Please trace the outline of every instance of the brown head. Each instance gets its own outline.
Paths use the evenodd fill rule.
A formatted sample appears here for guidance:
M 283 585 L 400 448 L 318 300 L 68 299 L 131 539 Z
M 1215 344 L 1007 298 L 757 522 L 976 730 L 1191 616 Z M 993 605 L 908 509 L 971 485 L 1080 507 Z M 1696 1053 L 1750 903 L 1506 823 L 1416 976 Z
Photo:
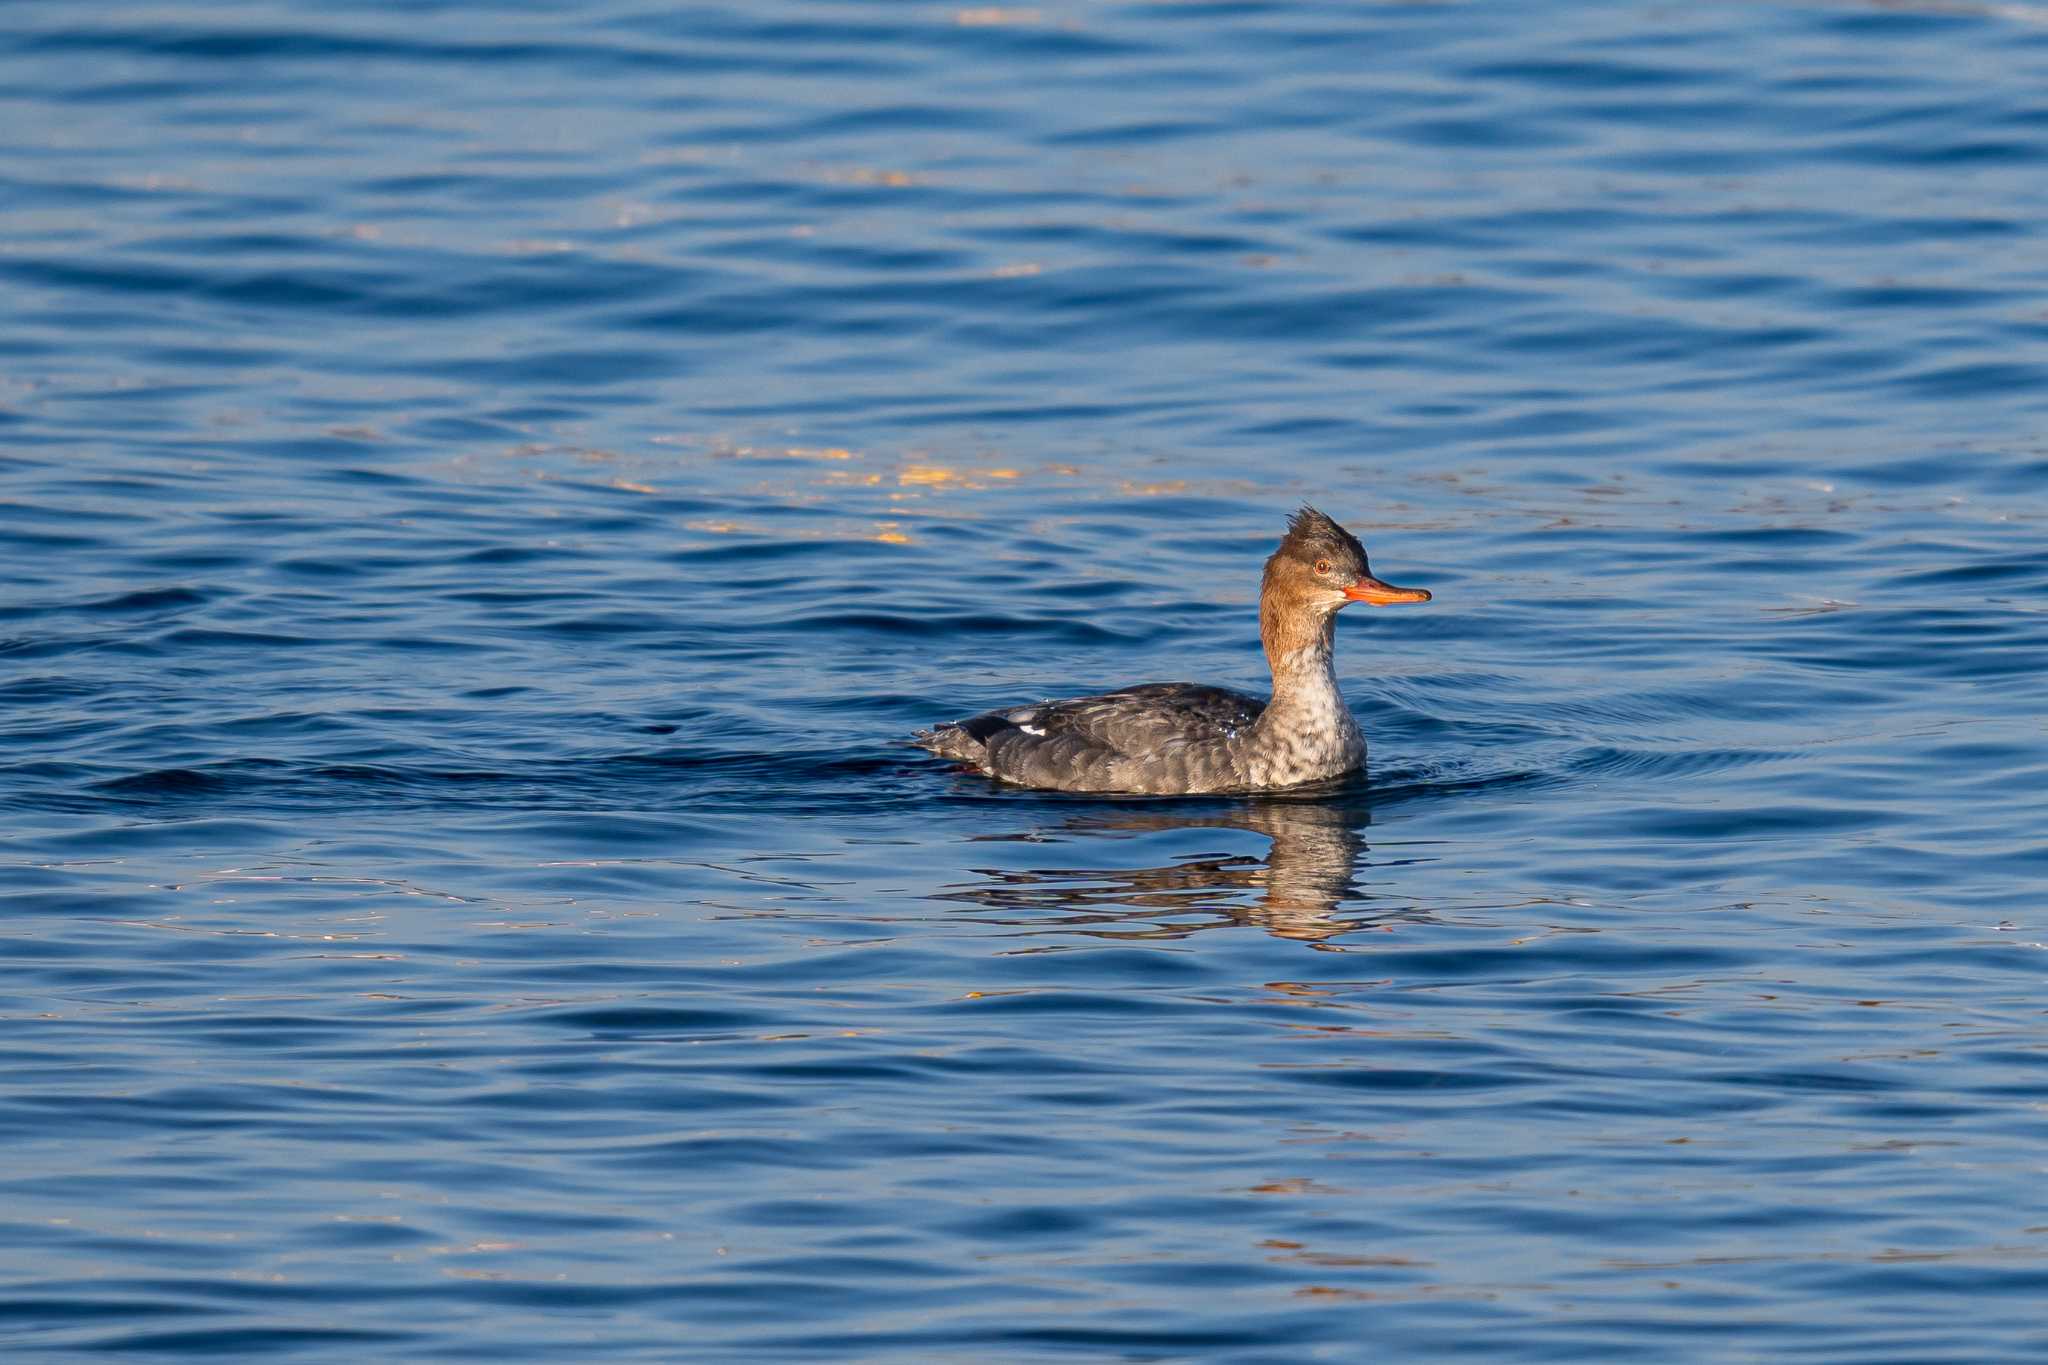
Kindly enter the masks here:
M 1428 590 L 1394 587 L 1372 575 L 1366 552 L 1359 540 L 1320 511 L 1305 505 L 1290 518 L 1287 535 L 1266 562 L 1261 595 L 1261 633 L 1270 659 L 1277 660 L 1319 640 L 1326 641 L 1335 613 L 1353 601 L 1379 605 L 1428 602 L 1432 597 Z

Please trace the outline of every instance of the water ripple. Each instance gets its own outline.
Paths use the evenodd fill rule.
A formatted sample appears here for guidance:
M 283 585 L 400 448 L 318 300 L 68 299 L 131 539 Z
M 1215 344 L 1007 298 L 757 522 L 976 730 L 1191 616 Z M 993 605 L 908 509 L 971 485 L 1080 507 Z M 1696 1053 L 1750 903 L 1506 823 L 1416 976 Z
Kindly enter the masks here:
M 2039 1355 L 2038 1123 L 2048 578 L 2042 555 L 2042 33 L 2025 5 L 1545 6 L 1525 24 L 1476 25 L 1454 7 L 1261 4 L 585 7 L 73 6 L 22 0 L 0 45 L 0 272 L 12 304 L 0 381 L 0 910 L 6 917 L 0 1332 L 14 1352 L 409 1357 L 871 1359 L 1131 1354 L 1253 1361 L 1356 1352 L 1362 1334 L 1399 1356 L 1747 1355 L 2017 1360 Z M 1262 688 L 1256 577 L 1283 515 L 1310 500 L 1362 531 L 1380 571 L 1436 590 L 1426 611 L 1345 614 L 1337 668 L 1373 749 L 1361 778 L 1266 799 L 1126 800 L 1002 789 L 907 746 L 911 729 L 987 706 L 1168 677 Z

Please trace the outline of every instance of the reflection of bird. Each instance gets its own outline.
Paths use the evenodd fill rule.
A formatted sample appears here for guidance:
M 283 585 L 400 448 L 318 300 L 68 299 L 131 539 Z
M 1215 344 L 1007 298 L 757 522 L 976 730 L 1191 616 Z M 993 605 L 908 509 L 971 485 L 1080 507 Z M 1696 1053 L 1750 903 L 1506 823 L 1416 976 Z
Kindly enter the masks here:
M 1207 828 L 1243 829 L 1267 836 L 1273 841 L 1266 860 L 1239 855 L 1194 857 L 1169 866 L 1126 869 L 987 870 L 988 883 L 950 893 L 944 898 L 970 901 L 993 908 L 1069 914 L 1068 923 L 1115 924 L 1120 927 L 1093 931 L 1115 937 L 1178 937 L 1200 928 L 1236 923 L 1259 923 L 1279 937 L 1321 941 L 1357 926 L 1357 920 L 1336 918 L 1338 905 L 1356 896 L 1353 873 L 1365 846 L 1362 830 L 1370 815 L 1357 798 L 1321 800 L 1292 797 L 1257 800 L 1210 809 L 1179 806 L 1076 815 L 1065 820 L 1051 833 L 1108 835 Z M 1188 923 L 1187 915 L 1214 916 L 1208 923 Z M 1245 892 L 1260 893 L 1256 903 L 1246 904 Z M 1141 927 L 1131 921 L 1173 921 Z
M 1306 506 L 1291 519 L 1286 537 L 1265 564 L 1260 603 L 1260 633 L 1275 684 L 1271 701 L 1223 689 L 1183 683 L 1150 684 L 1101 695 L 996 711 L 917 733 L 916 742 L 937 754 L 964 762 L 991 776 L 1029 787 L 1074 791 L 1176 794 L 1268 790 L 1327 780 L 1357 769 L 1365 761 L 1366 743 L 1339 691 L 1332 661 L 1335 614 L 1353 600 L 1377 604 L 1428 601 L 1428 591 L 1393 587 L 1372 576 L 1363 545 L 1324 514 Z

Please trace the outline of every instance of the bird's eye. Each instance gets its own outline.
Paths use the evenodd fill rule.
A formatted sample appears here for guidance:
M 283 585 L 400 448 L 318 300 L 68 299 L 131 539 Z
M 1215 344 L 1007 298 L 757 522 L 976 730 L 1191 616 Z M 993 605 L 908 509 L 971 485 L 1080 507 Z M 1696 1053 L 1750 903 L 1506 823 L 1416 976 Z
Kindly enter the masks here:
M 1330 562 L 1326 559 L 1319 559 L 1315 564 L 1315 571 L 1319 574 L 1327 575 L 1331 567 Z

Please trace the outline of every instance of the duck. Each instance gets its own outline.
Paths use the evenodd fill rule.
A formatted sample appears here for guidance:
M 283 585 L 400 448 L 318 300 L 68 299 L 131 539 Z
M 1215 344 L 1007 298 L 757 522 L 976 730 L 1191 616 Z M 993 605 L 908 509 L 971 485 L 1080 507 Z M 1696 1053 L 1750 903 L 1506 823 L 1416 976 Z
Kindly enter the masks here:
M 1290 516 L 1284 537 L 1265 563 L 1259 602 L 1260 635 L 1273 683 L 1271 698 L 1193 683 L 1151 683 L 1100 694 L 995 710 L 914 733 L 911 743 L 1000 782 L 1039 790 L 1146 795 L 1187 795 L 1271 791 L 1329 781 L 1357 771 L 1366 763 L 1367 743 L 1340 692 L 1333 661 L 1336 613 L 1355 602 L 1379 606 L 1431 601 L 1429 590 L 1391 586 L 1373 575 L 1364 546 L 1353 534 L 1310 505 Z

